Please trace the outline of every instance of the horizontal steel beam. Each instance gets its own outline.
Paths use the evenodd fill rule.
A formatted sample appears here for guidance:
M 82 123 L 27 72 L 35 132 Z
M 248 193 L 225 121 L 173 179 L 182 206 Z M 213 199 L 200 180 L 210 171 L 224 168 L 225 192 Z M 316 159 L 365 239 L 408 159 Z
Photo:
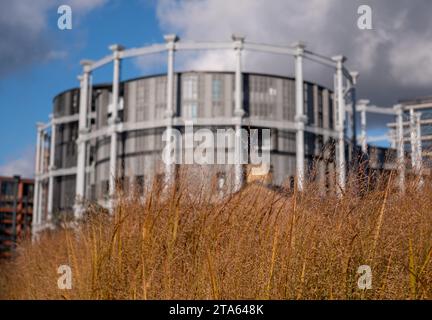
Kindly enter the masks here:
M 174 50 L 227 50 L 235 48 L 235 42 L 181 42 L 179 41 L 174 43 Z M 294 56 L 296 55 L 296 49 L 291 46 L 280 46 L 268 44 L 263 44 L 244 41 L 243 48 L 246 50 L 262 52 L 273 54 L 280 54 Z M 119 58 L 129 58 L 151 54 L 159 53 L 169 50 L 166 43 L 161 44 L 155 44 L 148 46 L 126 49 L 119 52 Z M 320 55 L 306 49 L 303 56 L 308 59 L 330 67 L 336 68 L 336 63 L 331 58 Z M 113 61 L 113 56 L 109 55 L 99 60 L 90 63 L 90 71 L 97 69 Z M 352 78 L 348 70 L 345 67 L 343 71 L 346 78 L 352 81 Z
M 432 135 L 423 135 L 425 136 L 421 136 L 420 139 L 420 140 L 425 141 L 427 141 L 432 140 Z M 411 137 L 406 137 L 408 138 L 404 138 L 404 142 L 411 142 Z
M 426 119 L 424 120 L 420 120 L 420 123 L 421 125 L 426 124 L 432 124 L 432 119 Z M 397 126 L 397 124 L 393 122 L 394 123 L 389 123 L 388 122 L 387 127 L 391 127 L 392 128 Z M 408 121 L 406 121 L 402 123 L 404 124 L 402 125 L 406 126 L 410 126 L 410 122 Z
M 92 63 L 90 66 L 90 70 L 93 71 L 113 61 L 113 56 L 111 55 L 109 55 L 105 57 Z
M 232 42 L 177 42 L 175 45 L 175 49 L 178 50 L 210 50 L 215 49 L 213 50 L 233 49 L 234 47 L 234 43 Z
M 403 104 L 403 109 L 406 110 L 413 109 L 417 110 L 422 109 L 432 109 L 432 103 L 419 103 L 421 104 L 404 105 Z
M 316 54 L 310 51 L 305 50 L 304 56 L 305 58 L 318 63 L 332 68 L 336 68 L 336 62 L 334 62 L 331 58 Z
M 43 123 L 41 127 L 39 128 L 43 131 L 44 131 L 51 127 L 51 121 L 50 121 L 46 123 Z
M 371 136 L 367 137 L 367 142 L 371 142 L 384 141 L 389 140 L 391 137 L 389 135 L 383 134 L 385 135 L 375 136 Z M 358 137 L 357 141 L 361 141 L 362 137 Z
M 67 123 L 74 122 L 79 120 L 79 114 L 75 114 L 66 116 L 58 117 L 52 119 L 52 123 L 56 125 L 61 124 Z
M 120 132 L 126 132 L 166 127 L 169 123 L 169 119 L 162 119 L 154 121 L 144 121 L 132 123 L 122 123 L 118 124 L 114 127 L 105 127 L 98 130 L 80 135 L 79 141 L 87 141 L 98 138 L 104 137 L 108 137 L 113 130 Z M 235 117 L 201 118 L 189 119 L 177 117 L 173 119 L 172 125 L 181 127 L 185 125 L 185 121 L 190 121 L 197 126 L 233 126 L 238 123 L 238 119 Z M 297 126 L 295 122 L 289 121 L 283 121 L 265 120 L 250 118 L 242 118 L 242 126 L 252 126 L 264 128 L 274 128 L 282 130 L 295 131 L 297 130 Z M 305 131 L 319 135 L 324 135 L 336 138 L 337 136 L 337 132 L 330 129 L 321 128 L 312 126 L 305 126 Z
M 274 54 L 281 54 L 294 56 L 296 54 L 296 50 L 294 48 L 290 47 L 274 46 L 276 45 L 261 44 L 248 42 L 244 42 L 244 49 L 254 51 L 269 53 Z
M 166 44 L 154 44 L 154 45 L 138 48 L 133 48 L 120 51 L 120 58 L 128 58 L 145 55 L 152 54 L 154 54 L 162 52 L 167 51 L 167 47 Z
M 367 112 L 394 116 L 397 115 L 396 111 L 395 110 L 391 108 L 387 108 L 379 107 L 372 105 L 373 106 L 358 105 L 356 109 L 357 112 L 365 111 Z
M 38 181 L 45 180 L 51 177 L 66 176 L 71 175 L 75 175 L 77 171 L 77 169 L 76 167 L 73 167 L 69 168 L 63 168 L 59 169 L 51 170 L 42 174 L 36 175 L 38 180 Z

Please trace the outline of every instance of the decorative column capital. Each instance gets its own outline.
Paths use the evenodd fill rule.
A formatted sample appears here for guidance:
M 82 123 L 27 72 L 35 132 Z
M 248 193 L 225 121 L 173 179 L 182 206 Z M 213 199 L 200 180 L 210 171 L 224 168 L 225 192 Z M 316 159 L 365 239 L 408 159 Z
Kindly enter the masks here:
M 352 79 L 352 82 L 354 85 L 357 84 L 357 80 L 359 76 L 359 72 L 355 71 L 350 71 L 349 73 Z
M 295 122 L 299 123 L 300 124 L 305 125 L 307 123 L 308 119 L 308 117 L 304 114 L 299 114 L 301 115 L 296 115 L 294 118 Z
M 246 113 L 244 113 L 246 112 L 242 109 L 238 110 L 234 110 L 234 116 L 236 117 L 240 117 L 240 118 L 244 117 Z
M 164 36 L 164 39 L 167 45 L 167 49 L 170 50 L 175 50 L 175 44 L 179 39 L 179 37 L 175 34 L 168 34 Z
M 371 100 L 365 99 L 361 99 L 357 101 L 357 105 L 360 106 L 365 106 L 369 105 L 370 101 Z M 361 111 L 358 109 L 357 109 L 357 110 Z
M 304 54 L 304 50 L 306 46 L 307 45 L 303 42 L 299 41 L 296 42 L 291 45 L 295 48 L 296 51 L 295 55 L 298 56 L 302 56 Z
M 84 73 L 90 73 L 91 71 L 91 67 L 93 63 L 93 61 L 92 60 L 84 59 L 86 60 L 81 60 L 80 63 L 83 67 L 83 69 Z
M 233 34 L 232 37 L 233 42 L 234 40 L 234 49 L 237 50 L 241 50 L 243 49 L 243 45 L 245 40 L 245 36 L 237 34 Z
M 89 133 L 90 133 L 90 129 L 86 127 L 84 128 L 79 129 L 79 134 L 85 135 Z
M 42 132 L 43 131 L 44 123 L 40 122 L 37 122 L 36 125 L 38 132 Z
M 169 110 L 165 110 L 164 115 L 165 118 L 169 118 L 170 119 L 174 117 L 175 115 L 174 111 L 170 109 Z
M 110 49 L 113 53 L 114 59 L 120 59 L 120 52 L 124 50 L 125 48 L 125 47 L 119 44 L 113 44 L 109 46 L 109 51 Z
M 345 56 L 341 55 L 336 55 L 331 58 L 333 61 L 337 63 L 337 67 L 341 67 L 343 63 L 347 60 Z
M 403 108 L 404 109 L 402 104 L 397 104 L 393 106 L 393 108 L 396 112 L 398 115 L 402 115 L 403 112 Z
M 109 49 L 112 51 L 120 51 L 124 50 L 124 46 L 123 46 L 119 44 L 113 44 L 109 46 Z

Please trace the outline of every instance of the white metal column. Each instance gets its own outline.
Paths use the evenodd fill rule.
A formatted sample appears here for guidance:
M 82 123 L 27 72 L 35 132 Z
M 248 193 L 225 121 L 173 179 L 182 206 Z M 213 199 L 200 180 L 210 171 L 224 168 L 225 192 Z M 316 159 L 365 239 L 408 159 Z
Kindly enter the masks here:
M 86 60 L 81 62 L 83 66 L 83 74 L 80 78 L 80 95 L 79 118 L 79 136 L 77 140 L 77 163 L 76 186 L 76 200 L 74 214 L 76 218 L 80 218 L 82 214 L 82 201 L 84 200 L 85 192 L 85 177 L 86 155 L 86 141 L 82 138 L 87 132 L 88 125 L 87 127 L 88 118 L 87 120 L 89 96 L 88 98 L 90 70 L 91 62 Z
M 43 218 L 43 207 L 44 185 L 44 180 L 41 176 L 39 179 L 39 183 L 38 208 L 38 213 L 37 226 L 38 224 L 40 228 L 41 227 Z M 40 173 L 42 176 L 45 172 L 45 157 L 46 149 L 45 151 L 46 134 L 44 130 L 45 129 L 42 129 L 41 134 L 41 141 L 40 150 L 41 154 L 40 163 Z
M 336 69 L 336 83 L 335 94 L 337 98 L 337 113 L 336 130 L 338 134 L 337 154 L 336 154 L 338 177 L 338 184 L 341 190 L 345 190 L 346 176 L 345 144 L 344 128 L 345 112 L 345 106 L 343 88 L 343 63 L 346 59 L 342 56 L 336 56 L 332 58 L 337 64 Z
M 416 114 L 416 133 L 417 153 L 417 169 L 420 173 L 422 166 L 422 149 L 421 130 L 421 114 L 422 113 L 418 112 Z
M 409 108 L 410 118 L 410 137 L 411 157 L 411 162 L 413 170 L 416 170 L 417 166 L 417 139 L 416 134 L 417 136 L 416 122 L 416 118 L 415 113 L 413 108 Z
M 35 185 L 33 203 L 33 227 L 32 229 L 33 237 L 35 236 L 38 230 L 39 224 L 38 224 L 40 212 L 39 208 L 40 204 L 39 194 L 41 193 L 40 186 L 40 178 L 41 170 L 40 166 L 41 162 L 41 153 L 42 155 L 41 148 L 42 130 L 43 124 L 41 123 L 37 123 L 37 136 L 36 147 L 35 170 Z
M 397 154 L 398 161 L 399 177 L 399 188 L 401 192 L 405 192 L 405 169 L 404 146 L 404 139 L 403 116 L 403 107 L 400 105 L 396 105 L 394 108 L 397 114 L 397 143 L 398 147 Z
M 397 147 L 396 137 L 397 135 L 396 130 L 393 129 L 389 129 L 388 134 L 390 141 L 390 146 L 392 149 L 396 149 Z
M 168 123 L 166 128 L 167 132 L 167 137 L 172 137 L 172 127 L 173 117 L 175 116 L 173 99 L 174 91 L 174 72 L 175 50 L 175 43 L 179 38 L 174 34 L 169 35 L 165 35 L 164 38 L 166 42 L 167 50 L 167 89 L 166 104 L 165 117 Z M 165 186 L 169 186 L 173 182 L 175 178 L 175 163 L 165 163 L 165 171 L 164 182 Z M 176 145 L 175 152 L 178 150 Z
M 359 106 L 357 110 L 360 111 L 360 135 L 361 149 L 364 154 L 366 154 L 368 150 L 367 145 L 367 125 L 366 108 L 369 103 L 369 100 L 361 100 L 358 102 Z
M 53 204 L 53 197 L 54 179 L 53 172 L 55 169 L 55 150 L 56 130 L 56 126 L 54 122 L 53 115 L 51 117 L 51 132 L 50 153 L 49 174 L 48 196 L 48 210 L 47 223 L 51 222 L 52 218 Z
M 367 140 L 366 121 L 366 112 L 363 108 L 363 110 L 361 110 L 361 148 L 363 153 L 366 154 L 367 154 Z
M 117 153 L 118 135 L 116 130 L 116 126 L 119 121 L 118 117 L 119 101 L 120 73 L 120 66 L 121 62 L 120 57 L 120 51 L 123 50 L 123 47 L 117 44 L 113 44 L 109 48 L 113 53 L 113 72 L 112 95 L 112 104 L 111 102 L 112 109 L 111 116 L 109 122 L 111 128 L 110 147 L 109 181 L 109 192 L 110 200 L 109 207 L 111 211 L 114 206 L 116 186 L 117 172 Z
M 242 74 L 242 53 L 244 41 L 245 37 L 237 35 L 233 35 L 232 39 L 234 42 L 234 48 L 236 57 L 235 76 L 235 101 L 234 116 L 236 117 L 235 134 L 235 153 L 236 151 L 235 171 L 234 192 L 239 191 L 242 187 L 244 183 L 244 170 L 242 162 L 243 157 L 242 156 L 243 149 L 242 146 L 242 136 L 241 132 L 242 126 L 242 120 L 245 113 L 243 106 L 243 97 Z
M 423 162 L 422 148 L 421 129 L 421 112 L 417 112 L 416 114 L 415 112 L 416 135 L 416 153 L 417 151 L 416 160 L 416 165 L 415 170 L 417 175 L 418 174 L 419 176 L 419 186 L 422 186 L 424 183 L 422 172 Z
M 295 62 L 295 74 L 296 96 L 295 94 L 296 107 L 295 120 L 297 129 L 296 134 L 296 168 L 297 186 L 299 191 L 303 191 L 304 185 L 304 174 L 305 154 L 305 150 L 304 148 L 305 144 L 304 137 L 305 123 L 307 122 L 307 118 L 304 113 L 304 92 L 303 69 L 303 56 L 305 45 L 299 42 L 295 44 L 296 49 Z
M 350 95 L 351 101 L 351 112 L 350 116 L 351 122 L 351 141 L 352 147 L 351 145 L 351 150 L 353 157 L 357 157 L 357 121 L 356 123 L 357 117 L 357 104 L 358 106 L 357 98 L 357 94 L 356 87 L 359 75 L 359 72 L 355 71 L 354 71 L 349 72 L 349 73 L 351 77 L 351 90 L 350 88 L 351 97 Z M 356 161 L 359 159 L 355 159 Z

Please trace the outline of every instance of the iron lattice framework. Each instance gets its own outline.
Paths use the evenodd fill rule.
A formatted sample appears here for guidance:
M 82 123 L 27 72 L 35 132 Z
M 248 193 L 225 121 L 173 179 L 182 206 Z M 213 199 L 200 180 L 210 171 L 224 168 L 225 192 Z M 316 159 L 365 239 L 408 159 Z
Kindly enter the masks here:
M 85 179 L 87 150 L 87 143 L 92 139 L 100 137 L 108 137 L 110 141 L 109 176 L 109 193 L 112 200 L 115 191 L 117 158 L 117 139 L 119 134 L 135 130 L 151 128 L 164 127 L 168 130 L 179 124 L 180 120 L 176 113 L 173 99 L 174 85 L 174 71 L 175 53 L 179 51 L 204 50 L 232 50 L 235 56 L 234 85 L 234 117 L 228 121 L 237 131 L 247 124 L 265 127 L 265 121 L 249 119 L 243 107 L 242 57 L 244 50 L 281 55 L 294 59 L 295 103 L 295 114 L 294 121 L 278 121 L 274 126 L 295 132 L 296 180 L 299 190 L 303 189 L 305 174 L 305 133 L 324 134 L 336 140 L 336 166 L 339 188 L 343 191 L 346 181 L 346 144 L 350 141 L 356 143 L 355 132 L 355 124 L 356 104 L 355 89 L 358 73 L 349 71 L 344 65 L 346 58 L 340 55 L 331 57 L 322 56 L 306 49 L 305 45 L 299 42 L 289 46 L 280 46 L 248 42 L 243 36 L 234 35 L 230 42 L 183 42 L 175 35 L 166 35 L 164 43 L 137 48 L 127 49 L 119 45 L 113 45 L 109 47 L 112 53 L 96 61 L 82 60 L 83 73 L 79 76 L 80 86 L 79 114 L 57 118 L 51 117 L 50 123 L 38 123 L 37 130 L 36 172 L 34 200 L 35 204 L 34 233 L 48 226 L 52 218 L 54 178 L 61 176 L 76 175 L 76 203 L 74 211 L 76 219 L 81 216 L 83 209 L 81 203 L 85 193 Z M 167 53 L 166 105 L 163 119 L 151 122 L 122 123 L 119 119 L 121 64 L 124 59 L 134 58 L 163 52 Z M 333 99 L 335 108 L 334 130 L 307 126 L 307 117 L 304 113 L 303 66 L 305 60 L 314 62 L 329 67 L 334 73 Z M 92 88 L 91 79 L 92 73 L 108 64 L 113 64 L 112 99 L 112 115 L 107 127 L 96 131 L 90 131 L 88 121 Z M 79 133 L 77 141 L 77 167 L 56 169 L 54 164 L 55 152 L 56 126 L 78 120 Z M 244 184 L 243 165 L 235 165 L 235 185 L 238 190 Z M 172 182 L 174 178 L 173 166 L 166 165 L 166 183 Z M 42 190 L 45 185 L 48 195 L 46 203 L 42 200 Z M 347 138 L 347 131 L 352 136 Z M 198 120 L 205 123 L 207 119 Z

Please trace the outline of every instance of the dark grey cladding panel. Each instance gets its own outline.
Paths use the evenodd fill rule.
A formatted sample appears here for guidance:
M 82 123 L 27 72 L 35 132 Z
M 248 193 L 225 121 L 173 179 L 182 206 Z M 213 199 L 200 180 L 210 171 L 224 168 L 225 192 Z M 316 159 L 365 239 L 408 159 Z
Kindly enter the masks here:
M 79 113 L 79 89 L 71 89 L 73 90 L 66 91 L 56 96 L 53 101 L 53 111 L 54 117 L 59 117 L 71 115 Z
M 75 176 L 68 176 L 56 177 L 54 185 L 54 194 L 53 213 L 54 219 L 60 218 L 59 215 L 60 211 L 63 214 L 72 212 L 75 199 Z

